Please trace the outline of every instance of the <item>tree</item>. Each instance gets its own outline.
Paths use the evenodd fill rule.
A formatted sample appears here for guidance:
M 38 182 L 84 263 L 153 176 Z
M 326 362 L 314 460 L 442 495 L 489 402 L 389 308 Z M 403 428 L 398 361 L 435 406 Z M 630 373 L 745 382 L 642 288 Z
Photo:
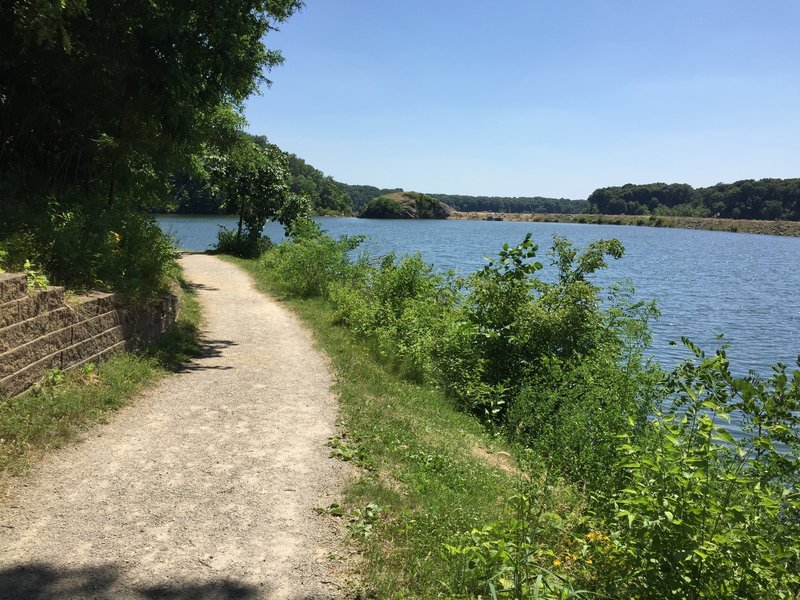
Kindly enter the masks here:
M 220 196 L 225 212 L 238 215 L 238 224 L 234 239 L 223 232 L 220 239 L 220 248 L 242 255 L 256 255 L 259 250 L 262 231 L 268 220 L 274 220 L 282 224 L 290 234 L 297 222 L 309 217 L 311 204 L 307 197 L 291 192 L 289 185 L 289 164 L 287 155 L 274 145 L 268 144 L 264 138 L 253 137 L 242 132 L 238 140 L 226 154 L 207 156 L 206 163 L 213 186 Z
M 266 80 L 263 72 L 282 62 L 281 54 L 264 46 L 263 37 L 300 7 L 300 0 L 239 0 L 224 2 L 201 0 L 190 2 L 119 0 L 11 0 L 0 4 L 0 212 L 5 217 L 0 225 L 0 239 L 23 229 L 37 233 L 49 227 L 53 206 L 86 208 L 95 213 L 123 205 L 137 211 L 164 200 L 172 173 L 192 171 L 193 158 L 215 142 L 220 125 L 231 131 L 225 120 L 235 119 L 245 98 Z

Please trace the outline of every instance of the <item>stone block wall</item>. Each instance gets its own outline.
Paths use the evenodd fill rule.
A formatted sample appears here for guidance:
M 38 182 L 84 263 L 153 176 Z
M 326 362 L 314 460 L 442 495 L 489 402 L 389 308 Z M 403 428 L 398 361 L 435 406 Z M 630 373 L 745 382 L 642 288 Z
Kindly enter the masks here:
M 52 369 L 68 370 L 133 348 L 152 343 L 171 327 L 177 315 L 177 297 L 169 296 L 144 310 L 134 311 L 118 306 L 114 294 L 95 292 L 81 296 L 66 297 L 63 288 L 53 287 L 43 290 L 27 291 L 26 275 L 0 273 L 0 395 L 14 396 L 27 389 Z

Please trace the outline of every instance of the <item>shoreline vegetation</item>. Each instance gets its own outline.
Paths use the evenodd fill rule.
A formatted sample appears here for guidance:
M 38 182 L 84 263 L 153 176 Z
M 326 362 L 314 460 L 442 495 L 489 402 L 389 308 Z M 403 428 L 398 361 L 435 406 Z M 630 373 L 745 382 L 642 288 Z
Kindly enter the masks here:
M 568 223 L 614 225 L 693 229 L 783 236 L 800 237 L 800 222 L 777 220 L 776 221 L 698 217 L 635 215 L 612 215 L 579 213 L 575 214 L 553 213 L 513 213 L 467 212 L 453 211 L 448 219 L 459 220 L 489 220 L 523 222 Z
M 362 238 L 331 239 L 311 222 L 297 226 L 288 240 L 241 264 L 252 273 L 263 290 L 288 303 L 311 328 L 337 368 L 342 410 L 341 433 L 330 441 L 331 455 L 362 467 L 342 506 L 319 507 L 319 511 L 346 521 L 362 553 L 366 598 L 574 598 L 589 595 L 610 598 L 790 598 L 800 593 L 800 503 L 797 462 L 800 451 L 800 373 L 777 364 L 770 378 L 732 376 L 724 345 L 708 355 L 685 338 L 686 358 L 668 372 L 642 357 L 656 305 L 638 300 L 631 285 L 595 286 L 586 277 L 624 254 L 618 240 L 599 240 L 580 250 L 562 237 L 541 257 L 529 234 L 518 246 L 504 245 L 495 261 L 465 277 L 437 273 L 418 256 L 352 257 Z M 545 263 L 558 274 L 554 283 L 538 277 Z M 734 415 L 744 436 L 734 439 L 729 424 Z

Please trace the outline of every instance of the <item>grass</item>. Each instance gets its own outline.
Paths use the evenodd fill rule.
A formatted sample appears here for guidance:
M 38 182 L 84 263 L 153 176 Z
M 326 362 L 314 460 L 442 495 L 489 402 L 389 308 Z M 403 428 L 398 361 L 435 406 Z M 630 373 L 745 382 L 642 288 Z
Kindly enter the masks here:
M 0 398 L 0 483 L 9 476 L 23 473 L 36 457 L 73 439 L 80 431 L 106 419 L 110 413 L 129 403 L 137 392 L 175 369 L 199 350 L 198 329 L 201 318 L 200 305 L 190 287 L 182 283 L 180 295 L 180 313 L 176 327 L 156 345 L 144 352 L 126 353 L 111 358 L 96 365 L 63 373 L 59 371 L 50 372 L 43 381 L 22 395 L 12 398 Z
M 364 555 L 362 576 L 365 595 L 380 598 L 435 598 L 458 586 L 458 574 L 443 555 L 443 543 L 453 543 L 455 536 L 508 516 L 508 499 L 522 483 L 509 458 L 515 451 L 499 438 L 490 434 L 471 416 L 458 412 L 439 390 L 407 381 L 385 364 L 370 346 L 337 325 L 331 306 L 318 299 L 301 300 L 286 297 L 277 282 L 254 261 L 226 258 L 251 273 L 259 289 L 278 299 L 295 312 L 313 332 L 321 349 L 329 356 L 337 375 L 336 391 L 341 398 L 341 433 L 331 442 L 332 454 L 360 466 L 358 477 L 347 487 L 344 505 L 328 511 L 350 520 L 350 529 Z

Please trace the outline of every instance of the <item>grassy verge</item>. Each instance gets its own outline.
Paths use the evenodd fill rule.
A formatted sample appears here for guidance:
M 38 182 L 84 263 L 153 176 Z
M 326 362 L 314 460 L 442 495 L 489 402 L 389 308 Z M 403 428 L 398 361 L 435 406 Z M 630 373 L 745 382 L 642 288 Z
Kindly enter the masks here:
M 455 212 L 448 218 L 462 220 L 485 220 L 490 216 L 500 215 L 506 221 L 537 222 L 551 222 L 612 225 L 643 226 L 666 228 L 677 228 L 787 236 L 800 237 L 800 222 L 792 221 L 778 221 L 666 216 L 630 215 L 572 214 L 546 213 L 500 213 L 478 212 Z
M 20 396 L 9 399 L 0 397 L 0 483 L 5 476 L 22 473 L 35 457 L 74 438 L 79 431 L 104 420 L 109 413 L 128 403 L 136 392 L 175 369 L 199 349 L 198 326 L 201 318 L 200 307 L 194 293 L 187 285 L 182 284 L 180 296 L 180 313 L 176 327 L 155 346 L 144 352 L 123 354 L 89 367 L 64 373 L 58 371 L 50 372 L 44 381 Z
M 371 347 L 337 324 L 330 304 L 318 299 L 288 298 L 277 282 L 255 261 L 226 258 L 250 272 L 260 289 L 287 304 L 314 333 L 320 346 L 330 357 L 337 375 L 336 389 L 341 399 L 341 433 L 331 441 L 332 454 L 360 466 L 359 475 L 347 489 L 344 507 L 320 507 L 350 521 L 350 529 L 363 551 L 363 579 L 367 596 L 381 598 L 435 598 L 459 588 L 461 575 L 444 552 L 444 543 L 453 543 L 454 537 L 490 522 L 508 518 L 508 498 L 526 483 L 512 460 L 515 449 L 486 431 L 474 418 L 457 411 L 438 389 L 413 384 L 385 366 Z M 550 488 L 557 498 L 564 492 Z

